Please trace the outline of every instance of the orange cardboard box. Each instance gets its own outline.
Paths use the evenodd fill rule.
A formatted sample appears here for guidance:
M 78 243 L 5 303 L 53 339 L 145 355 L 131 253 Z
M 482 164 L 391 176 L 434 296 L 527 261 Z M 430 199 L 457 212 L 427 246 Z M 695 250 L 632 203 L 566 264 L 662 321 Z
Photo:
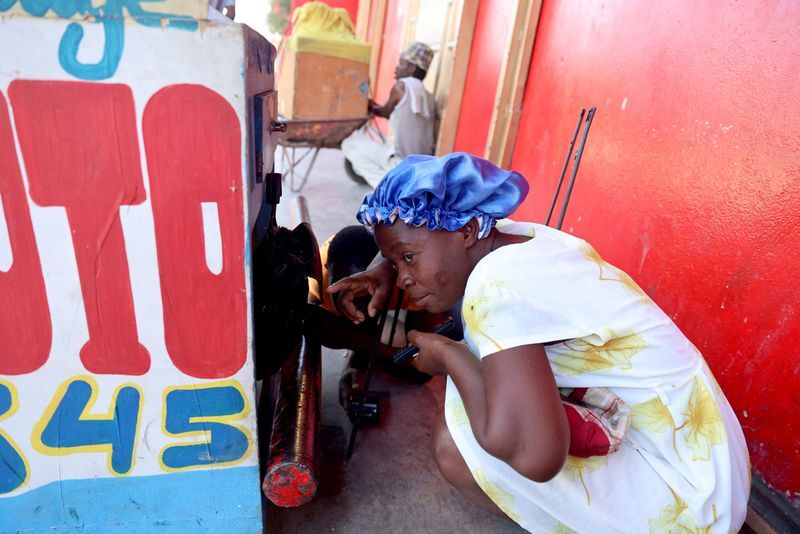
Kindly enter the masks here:
M 284 49 L 278 81 L 278 112 L 289 119 L 352 119 L 367 116 L 368 63 L 304 51 Z

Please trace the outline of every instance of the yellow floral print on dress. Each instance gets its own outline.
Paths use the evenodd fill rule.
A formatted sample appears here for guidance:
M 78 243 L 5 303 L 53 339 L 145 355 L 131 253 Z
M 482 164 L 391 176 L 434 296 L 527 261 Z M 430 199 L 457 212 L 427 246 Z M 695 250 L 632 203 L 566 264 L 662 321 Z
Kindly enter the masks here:
M 468 330 L 474 336 L 481 336 L 487 339 L 500 351 L 505 349 L 492 337 L 487 333 L 494 327 L 489 321 L 489 316 L 493 306 L 492 299 L 482 295 L 483 286 L 466 298 L 462 306 L 462 314 Z M 507 280 L 493 281 L 489 286 L 492 287 L 502 287 L 510 285 Z
M 696 525 L 696 521 L 693 515 L 688 509 L 688 505 L 670 488 L 674 501 L 663 509 L 657 518 L 653 518 L 649 519 L 649 524 L 650 532 L 654 534 L 658 533 L 707 534 L 711 533 L 711 526 L 701 528 Z
M 702 368 L 705 372 L 705 376 L 710 380 L 716 399 L 725 399 L 725 396 L 719 384 L 707 363 L 699 351 L 692 345 L 697 355 L 702 360 Z M 745 442 L 744 449 L 744 456 L 747 466 L 748 486 L 752 486 L 752 470 L 750 462 L 749 451 Z
M 584 478 L 584 472 L 593 472 L 607 465 L 607 456 L 595 456 L 587 458 L 582 458 L 568 455 L 563 470 L 573 477 L 579 479 L 585 491 L 587 499 L 587 505 L 591 505 L 591 497 Z
M 469 419 L 464 405 L 460 398 L 454 398 L 447 402 L 445 408 L 449 415 L 449 423 L 456 427 L 467 425 L 469 425 Z
M 515 521 L 519 521 L 519 517 L 514 511 L 516 497 L 512 494 L 504 490 L 497 484 L 491 481 L 487 476 L 485 470 L 481 468 L 472 472 L 473 477 L 478 485 L 489 498 L 510 518 Z
M 632 428 L 637 430 L 658 433 L 662 433 L 668 430 L 672 433 L 673 448 L 679 460 L 682 460 L 676 444 L 676 426 L 671 413 L 657 396 L 652 399 L 642 403 L 635 404 L 631 406 L 632 419 L 631 424 Z
M 682 413 L 685 417 L 683 424 L 676 428 L 676 430 L 686 429 L 684 437 L 686 443 L 691 449 L 693 453 L 693 460 L 708 461 L 711 457 L 711 446 L 722 444 L 728 440 L 721 414 L 714 398 L 699 376 L 694 376 L 693 381 L 693 386 L 686 411 Z
M 649 297 L 646 294 L 628 274 L 604 261 L 593 247 L 588 243 L 584 241 L 581 245 L 580 249 L 583 256 L 587 259 L 597 264 L 600 271 L 599 280 L 614 281 L 622 284 L 632 293 L 637 296 L 649 301 Z
M 693 344 L 692 346 L 698 359 L 702 362 L 701 365 L 706 377 L 711 381 L 712 387 L 717 398 L 724 398 L 724 394 L 714 375 L 710 369 L 705 359 L 697 348 Z
M 522 527 L 533 533 L 564 532 L 559 521 L 580 532 L 648 532 L 650 526 L 657 532 L 699 532 L 711 522 L 714 532 L 737 532 L 747 511 L 748 484 L 744 436 L 728 403 L 718 393 L 700 358 L 684 335 L 651 300 L 632 295 L 635 288 L 624 285 L 626 279 L 597 257 L 589 259 L 581 252 L 582 239 L 536 224 L 536 238 L 485 256 L 470 276 L 464 300 L 477 295 L 484 298 L 469 321 L 496 343 L 470 330 L 464 341 L 478 358 L 497 352 L 497 344 L 507 349 L 537 340 L 542 341 L 559 389 L 610 387 L 630 406 L 641 405 L 631 417 L 641 429 L 630 431 L 628 445 L 605 457 L 587 459 L 569 458 L 561 472 L 549 483 L 533 482 L 481 448 L 469 425 L 455 427 L 449 410 L 446 419 L 453 439 L 471 471 L 482 469 L 485 476 L 513 496 L 513 511 Z M 727 443 L 710 447 L 709 461 L 695 461 L 685 438 L 706 444 L 709 440 L 702 431 L 694 432 L 689 425 L 700 419 L 686 416 L 702 405 L 698 390 L 690 408 L 695 373 L 718 405 Z M 460 396 L 453 379 L 447 378 L 446 403 Z M 522 236 L 531 225 L 517 224 L 507 233 Z M 511 280 L 511 287 L 494 289 L 489 283 L 494 280 Z M 666 488 L 672 487 L 682 501 L 676 501 Z M 718 376 L 721 385 L 730 377 Z
M 562 351 L 554 358 L 554 362 L 559 371 L 568 375 L 579 375 L 591 372 L 598 372 L 608 371 L 614 368 L 618 368 L 622 370 L 628 370 L 632 369 L 631 358 L 649 346 L 641 335 L 635 333 L 631 334 L 615 337 L 603 345 L 599 346 L 594 345 L 582 339 L 577 339 L 562 343 L 567 351 Z

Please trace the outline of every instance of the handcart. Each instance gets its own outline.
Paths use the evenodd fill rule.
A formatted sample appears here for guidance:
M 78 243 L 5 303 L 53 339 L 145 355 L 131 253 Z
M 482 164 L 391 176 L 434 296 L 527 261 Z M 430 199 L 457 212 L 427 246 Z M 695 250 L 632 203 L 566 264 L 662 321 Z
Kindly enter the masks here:
M 325 148 L 339 148 L 342 141 L 354 131 L 364 125 L 369 120 L 367 116 L 359 118 L 345 119 L 280 119 L 286 126 L 286 131 L 277 133 L 277 143 L 283 148 L 281 160 L 284 168 L 283 174 L 292 192 L 299 192 L 305 186 L 312 170 L 320 149 Z M 299 181 L 296 180 L 298 172 L 297 166 L 311 154 L 311 161 Z M 298 156 L 297 149 L 306 150 Z

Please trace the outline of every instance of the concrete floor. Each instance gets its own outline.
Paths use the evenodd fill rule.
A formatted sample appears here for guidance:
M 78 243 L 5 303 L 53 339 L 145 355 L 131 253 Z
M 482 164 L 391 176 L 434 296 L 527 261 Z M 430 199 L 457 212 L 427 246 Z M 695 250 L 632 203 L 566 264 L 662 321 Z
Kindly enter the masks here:
M 440 376 L 424 385 L 409 384 L 379 373 L 375 375 L 370 389 L 385 392 L 380 424 L 360 429 L 351 461 L 345 462 L 343 457 L 351 425 L 338 401 L 338 378 L 344 363 L 342 351 L 323 349 L 322 449 L 320 489 L 315 499 L 305 506 L 292 509 L 281 509 L 270 505 L 267 510 L 267 533 L 357 532 L 470 533 L 516 533 L 524 531 L 511 522 L 484 512 L 468 503 L 440 475 L 430 453 L 430 434 L 435 415 L 442 408 L 444 381 Z M 354 183 L 344 174 L 342 153 L 337 150 L 322 150 L 301 193 L 307 200 L 313 228 L 319 241 L 323 241 L 343 226 L 355 223 L 354 215 L 362 199 L 372 189 Z M 291 226 L 290 203 L 294 194 L 284 182 L 284 192 L 277 214 L 278 224 Z M 305 161 L 299 171 L 307 169 Z

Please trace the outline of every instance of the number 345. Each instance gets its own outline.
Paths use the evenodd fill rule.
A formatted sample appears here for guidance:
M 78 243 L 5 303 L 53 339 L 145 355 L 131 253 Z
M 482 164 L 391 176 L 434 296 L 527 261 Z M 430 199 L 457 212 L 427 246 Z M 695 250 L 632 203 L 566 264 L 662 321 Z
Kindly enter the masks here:
M 61 385 L 33 430 L 31 440 L 34 450 L 48 456 L 93 452 L 106 453 L 108 470 L 115 476 L 128 476 L 133 469 L 140 425 L 143 394 L 136 384 L 125 384 L 117 387 L 108 411 L 104 414 L 93 413 L 99 389 L 93 377 L 87 375 L 71 378 Z M 159 459 L 162 470 L 169 472 L 240 463 L 251 453 L 253 441 L 247 428 L 233 424 L 248 417 L 250 410 L 242 385 L 233 380 L 168 388 L 163 394 L 162 429 L 167 436 L 177 438 L 200 437 L 193 442 L 171 444 L 161 448 Z M 17 394 L 13 384 L 0 379 L 0 459 L 0 495 L 21 488 L 30 479 L 30 466 L 22 451 L 1 427 L 18 410 Z

